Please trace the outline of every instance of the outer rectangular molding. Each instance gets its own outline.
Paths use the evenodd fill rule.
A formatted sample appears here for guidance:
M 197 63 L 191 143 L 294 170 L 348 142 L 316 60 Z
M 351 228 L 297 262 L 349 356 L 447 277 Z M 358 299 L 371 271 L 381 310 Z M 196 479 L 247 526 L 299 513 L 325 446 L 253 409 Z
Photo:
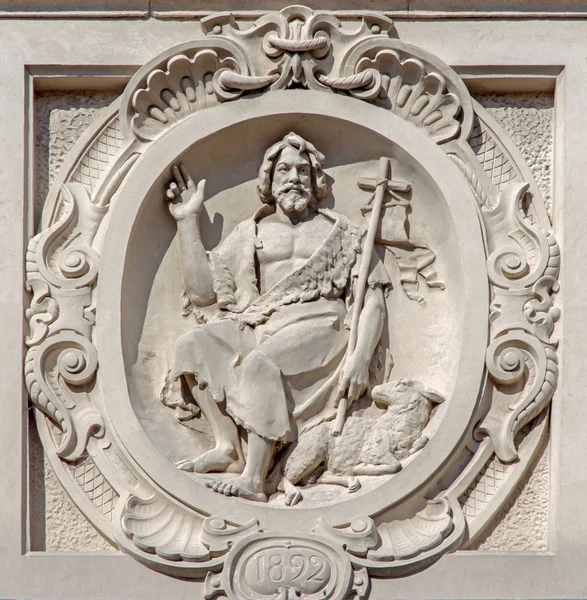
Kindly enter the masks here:
M 135 65 L 30 65 L 26 67 L 27 77 L 27 94 L 29 122 L 27 129 L 29 135 L 27 156 L 28 172 L 28 214 L 31 219 L 34 197 L 34 99 L 36 91 L 117 90 L 122 91 L 139 66 Z M 475 65 L 454 67 L 470 89 L 477 91 L 508 92 L 519 92 L 554 91 L 558 75 L 564 70 L 563 66 L 527 66 Z M 40 560 L 48 553 L 25 550 L 30 560 Z M 30 523 L 23 523 L 24 548 L 28 548 Z M 543 556 L 549 556 L 549 553 L 539 553 Z M 459 552 L 462 556 L 468 552 Z M 32 232 L 31 225 L 28 232 Z
M 540 18 L 585 18 L 587 14 L 587 6 L 580 0 L 492 0 L 480 2 L 475 0 L 391 0 L 385 3 L 384 10 L 386 15 L 392 18 L 426 19 L 449 18 L 483 19 L 490 18 L 523 18 L 527 19 Z M 176 0 L 172 2 L 165 0 L 152 0 L 150 9 L 152 17 L 176 19 L 201 17 L 219 10 L 225 10 L 226 4 L 220 0 Z M 290 4 L 287 0 L 266 0 L 262 3 L 252 0 L 242 0 L 239 4 L 239 10 L 233 11 L 237 16 L 255 18 L 269 10 L 278 10 Z M 360 14 L 356 9 L 357 5 L 353 0 L 307 0 L 304 5 L 339 14 L 343 13 Z M 361 4 L 362 10 L 377 10 L 383 8 L 376 0 L 367 0 Z
M 480 20 L 485 19 L 581 19 L 587 18 L 587 8 L 564 11 L 547 10 L 548 7 L 541 6 L 536 9 L 518 10 L 513 6 L 509 8 L 505 7 L 493 10 L 475 10 L 473 4 L 458 10 L 453 8 L 443 10 L 407 7 L 402 3 L 389 2 L 381 13 L 393 19 L 404 20 L 470 19 Z M 212 0 L 200 9 L 196 9 L 193 5 L 184 9 L 165 6 L 161 0 L 160 5 L 152 6 L 149 16 L 159 19 L 199 19 L 222 10 L 223 6 L 220 0 Z M 326 12 L 330 12 L 336 16 L 359 17 L 370 9 L 359 11 L 354 8 L 355 4 L 350 0 L 326 0 L 318 5 Z M 269 10 L 277 10 L 285 7 L 290 4 L 281 0 L 277 0 L 264 10 L 258 10 L 258 4 L 254 4 L 250 10 L 244 9 L 230 11 L 236 18 L 256 20 Z M 318 3 L 314 2 L 305 2 L 304 6 L 317 7 Z M 371 10 L 377 10 L 375 2 Z
M 477 66 L 458 66 L 454 68 L 472 92 L 519 93 L 554 92 L 557 79 L 565 67 L 553 65 L 519 66 L 502 66 L 498 65 L 488 66 Z
M 103 91 L 108 90 L 123 90 L 126 84 L 138 68 L 130 65 L 120 66 L 95 66 L 91 67 L 78 65 L 77 66 L 31 65 L 27 69 L 29 75 L 32 79 L 35 91 L 58 90 L 68 91 L 85 90 Z
M 221 0 L 177 0 L 170 2 L 163 0 L 151 0 L 151 15 L 156 18 L 182 19 L 197 18 L 219 11 L 226 11 L 226 3 Z M 322 11 L 331 11 L 337 15 L 359 15 L 370 10 L 381 10 L 381 5 L 375 0 L 366 0 L 361 3 L 361 10 L 357 10 L 357 2 L 352 0 L 309 0 L 301 3 L 312 8 L 318 8 Z M 242 0 L 238 5 L 238 10 L 230 10 L 237 16 L 254 19 L 264 14 L 269 10 L 279 10 L 291 4 L 288 0 L 266 0 L 261 3 L 251 0 Z M 396 14 L 403 14 L 408 12 L 410 3 L 406 0 L 389 0 L 385 4 L 384 13 L 392 18 Z
M 0 19 L 54 19 L 137 18 L 152 17 L 160 19 L 191 19 L 201 17 L 220 10 L 225 10 L 226 4 L 220 0 L 81 0 L 0 0 Z M 473 0 L 389 0 L 385 6 L 385 14 L 395 19 L 431 19 L 446 18 L 469 19 L 507 18 L 524 19 L 557 19 L 586 18 L 587 7 L 582 0 L 489 0 L 478 2 Z M 238 3 L 239 9 L 232 11 L 235 15 L 245 18 L 256 18 L 268 10 L 278 10 L 290 4 L 287 0 L 266 0 L 262 3 L 252 0 L 242 0 Z M 308 0 L 303 4 L 336 14 L 361 14 L 353 0 Z M 375 0 L 365 0 L 362 5 L 363 11 L 381 9 L 381 5 Z
M 583 16 L 587 15 L 587 7 L 582 0 L 485 0 L 481 2 L 473 0 L 411 0 L 407 9 L 411 18 L 418 17 L 433 18 L 437 16 L 451 16 L 463 18 L 489 18 L 493 17 L 526 18 L 570 18 Z
M 104 91 L 122 91 L 138 67 L 130 65 L 106 65 L 102 66 L 92 65 L 27 65 L 25 69 L 25 172 L 26 222 L 25 226 L 29 238 L 34 232 L 34 218 L 33 209 L 35 194 L 34 155 L 35 139 L 34 102 L 36 91 L 77 91 L 81 90 Z M 28 548 L 28 538 L 23 544 Z
M 514 50 L 505 57 L 517 61 L 517 66 L 461 66 L 456 68 L 472 90 L 529 91 L 553 90 L 556 83 L 554 181 L 554 227 L 564 247 L 571 249 L 563 264 L 561 300 L 566 310 L 562 325 L 563 375 L 553 407 L 551 471 L 551 547 L 557 554 L 460 552 L 407 579 L 397 579 L 388 589 L 382 580 L 373 580 L 373 599 L 409 597 L 456 598 L 458 593 L 470 598 L 521 597 L 579 597 L 585 593 L 584 567 L 587 556 L 585 541 L 586 523 L 576 515 L 585 511 L 587 460 L 584 430 L 587 419 L 587 406 L 582 400 L 586 377 L 583 363 L 587 348 L 583 276 L 587 246 L 584 230 L 587 211 L 582 192 L 585 186 L 585 96 L 587 73 L 580 59 L 584 49 L 585 22 L 579 19 L 571 23 L 568 59 L 561 56 L 567 23 L 555 23 L 551 41 L 555 51 L 550 55 L 538 48 L 536 61 L 566 61 L 566 67 L 521 65 L 528 55 L 528 36 L 545 34 L 545 23 L 509 22 L 505 38 Z M 0 516 L 0 598 L 62 599 L 80 597 L 140 600 L 176 597 L 200 597 L 204 590 L 197 584 L 160 576 L 121 555 L 28 553 L 20 541 L 26 538 L 25 515 L 19 520 L 26 496 L 26 391 L 19 383 L 20 375 L 23 301 L 20 297 L 23 253 L 30 230 L 14 221 L 29 220 L 31 212 L 21 206 L 30 195 L 32 182 L 32 103 L 35 89 L 120 89 L 136 68 L 132 65 L 99 66 L 105 59 L 97 48 L 94 65 L 58 65 L 67 59 L 56 51 L 45 58 L 50 65 L 24 63 L 9 54 L 5 87 L 13 91 L 3 99 L 6 162 L 0 177 L 2 184 L 2 217 L 16 226 L 3 229 L 1 244 L 6 257 L 2 264 L 0 321 L 7 350 L 1 369 L 3 385 L 2 398 L 6 408 L 0 439 L 4 459 L 0 477 L 6 505 Z M 79 3 L 56 0 L 68 12 L 55 11 L 56 3 L 0 0 L 0 17 L 28 18 L 24 26 L 14 21 L 15 39 L 47 26 L 33 21 L 42 18 L 133 17 L 122 5 L 142 7 L 136 15 L 170 19 L 103 24 L 97 20 L 94 24 L 105 40 L 104 28 L 127 26 L 141 32 L 163 32 L 164 36 L 184 36 L 191 23 L 174 24 L 171 19 L 190 18 L 222 6 L 220 0 L 171 1 L 153 0 L 150 14 L 147 2 L 104 0 L 98 10 L 79 8 Z M 448 12 L 434 11 L 418 0 L 409 3 L 420 12 L 407 12 L 407 2 L 397 2 L 391 17 L 430 20 L 410 30 L 410 42 L 417 38 L 432 46 L 446 39 L 452 62 L 481 59 L 486 48 L 494 65 L 500 59 L 495 48 L 498 33 L 495 23 L 476 22 L 485 35 L 476 49 L 466 23 L 438 24 L 429 21 L 445 15 L 465 19 L 475 0 L 445 3 Z M 486 5 L 500 8 L 472 16 L 537 18 L 540 13 L 554 19 L 587 16 L 587 6 L 583 2 L 506 0 Z M 450 39 L 461 26 L 472 53 L 454 47 Z M 136 53 L 120 50 L 123 61 L 141 60 L 142 47 Z M 69 38 L 81 23 L 69 23 L 64 39 Z M 48 41 L 57 39 L 58 31 L 49 24 Z M 71 44 L 71 60 L 80 50 L 81 42 Z M 260 8 L 251 0 L 242 0 L 238 6 Z M 341 0 L 336 8 L 352 8 L 350 0 Z M 437 25 L 444 36 L 427 36 Z M 123 49 L 126 41 L 122 39 L 112 47 Z M 170 7 L 184 7 L 184 13 L 173 12 Z M 276 9 L 282 0 L 265 3 Z M 13 42 L 4 40 L 3 52 Z M 363 6 L 377 8 L 371 0 Z M 45 57 L 35 54 L 38 63 Z
M 68 18 L 75 17 L 79 18 L 130 17 L 144 17 L 149 15 L 149 0 L 83 0 L 79 1 L 65 0 L 0 0 L 0 18 Z

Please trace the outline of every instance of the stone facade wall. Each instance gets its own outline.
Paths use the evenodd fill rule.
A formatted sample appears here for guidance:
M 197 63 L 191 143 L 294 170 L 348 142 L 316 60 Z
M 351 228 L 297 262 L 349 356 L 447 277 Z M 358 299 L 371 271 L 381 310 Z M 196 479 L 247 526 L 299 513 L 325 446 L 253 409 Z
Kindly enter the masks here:
M 543 196 L 548 213 L 552 220 L 552 185 L 554 102 L 553 94 L 541 93 L 524 94 L 479 94 L 474 97 L 503 127 L 521 151 L 530 168 Z M 549 444 L 543 444 L 527 473 L 517 486 L 516 490 L 508 502 L 496 516 L 472 549 L 479 550 L 523 551 L 543 551 L 548 549 L 549 464 Z
M 35 211 L 35 228 L 39 224 L 42 206 L 49 187 L 67 154 L 82 133 L 118 95 L 113 92 L 89 92 L 40 92 L 35 99 L 35 166 L 36 170 Z M 114 551 L 113 547 L 92 528 L 61 487 L 46 460 L 33 422 L 30 439 L 31 517 L 31 549 L 53 551 Z M 554 100 L 552 94 L 480 94 L 475 97 L 505 129 L 522 152 L 543 194 L 548 211 L 552 216 L 552 165 Z M 545 444 L 539 451 L 532 467 L 520 483 L 511 499 L 489 526 L 473 549 L 480 550 L 538 551 L 547 549 L 549 479 L 549 447 Z
M 31 419 L 29 446 L 30 474 L 30 549 L 40 551 L 82 552 L 89 551 L 115 551 L 113 547 L 97 533 L 73 503 L 55 476 L 43 452 L 33 419 Z M 35 99 L 35 159 L 36 181 L 34 213 L 35 231 L 39 225 L 43 203 L 53 181 L 69 151 L 93 120 L 99 117 L 101 109 L 108 106 L 117 97 L 116 93 L 87 91 L 83 92 L 40 92 Z
M 554 105 L 554 96 L 549 93 L 526 93 L 522 94 L 480 94 L 473 97 L 499 122 L 520 150 L 530 168 L 542 194 L 548 212 L 552 220 L 552 175 L 553 153 Z

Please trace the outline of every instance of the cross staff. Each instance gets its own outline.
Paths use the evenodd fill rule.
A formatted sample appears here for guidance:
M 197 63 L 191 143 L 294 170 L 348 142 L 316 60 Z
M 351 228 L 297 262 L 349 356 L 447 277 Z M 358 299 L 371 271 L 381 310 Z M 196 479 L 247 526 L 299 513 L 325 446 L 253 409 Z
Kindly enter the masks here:
M 411 185 L 405 182 L 388 180 L 385 190 L 391 197 L 393 200 L 382 205 L 383 208 L 388 208 L 393 206 L 409 204 L 409 201 L 397 195 L 397 193 L 406 193 L 411 191 Z M 366 206 L 361 208 L 361 212 L 365 214 L 373 210 L 373 202 L 378 184 L 378 178 L 362 177 L 358 181 L 358 186 L 363 190 L 373 192 L 374 194 Z
M 382 157 L 379 162 L 379 173 L 377 179 L 360 178 L 358 184 L 361 188 L 374 191 L 374 196 L 365 212 L 372 211 L 368 230 L 363 249 L 357 285 L 356 294 L 351 323 L 351 327 L 345 360 L 351 355 L 355 348 L 357 340 L 360 315 L 363 305 L 376 236 L 383 206 L 383 200 L 386 192 L 393 192 L 398 191 L 405 192 L 410 190 L 409 184 L 391 181 L 391 164 L 388 158 Z M 343 428 L 348 408 L 348 399 L 346 394 L 340 400 L 332 434 L 339 437 Z

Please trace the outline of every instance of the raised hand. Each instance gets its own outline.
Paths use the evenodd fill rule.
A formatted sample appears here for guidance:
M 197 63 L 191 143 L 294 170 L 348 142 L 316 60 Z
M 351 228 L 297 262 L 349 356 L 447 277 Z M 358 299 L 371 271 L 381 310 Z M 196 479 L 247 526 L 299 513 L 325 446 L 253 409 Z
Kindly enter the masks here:
M 167 187 L 166 192 L 166 197 L 169 202 L 168 206 L 171 213 L 174 218 L 179 221 L 189 216 L 196 216 L 200 214 L 204 203 L 204 193 L 206 181 L 204 178 L 196 185 L 184 165 L 180 163 L 172 165 L 172 171 L 174 179 Z

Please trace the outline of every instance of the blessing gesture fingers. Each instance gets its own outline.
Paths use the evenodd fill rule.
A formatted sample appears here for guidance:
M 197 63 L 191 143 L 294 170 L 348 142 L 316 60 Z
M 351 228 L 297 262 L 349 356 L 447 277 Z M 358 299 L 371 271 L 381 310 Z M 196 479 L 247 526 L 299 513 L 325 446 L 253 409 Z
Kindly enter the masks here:
M 202 179 L 196 186 L 196 184 L 183 164 L 181 163 L 172 165 L 172 171 L 174 180 L 170 182 L 166 189 L 165 195 L 167 199 L 170 212 L 174 218 L 178 221 L 190 216 L 196 216 L 200 214 L 204 203 L 204 195 L 206 180 Z

